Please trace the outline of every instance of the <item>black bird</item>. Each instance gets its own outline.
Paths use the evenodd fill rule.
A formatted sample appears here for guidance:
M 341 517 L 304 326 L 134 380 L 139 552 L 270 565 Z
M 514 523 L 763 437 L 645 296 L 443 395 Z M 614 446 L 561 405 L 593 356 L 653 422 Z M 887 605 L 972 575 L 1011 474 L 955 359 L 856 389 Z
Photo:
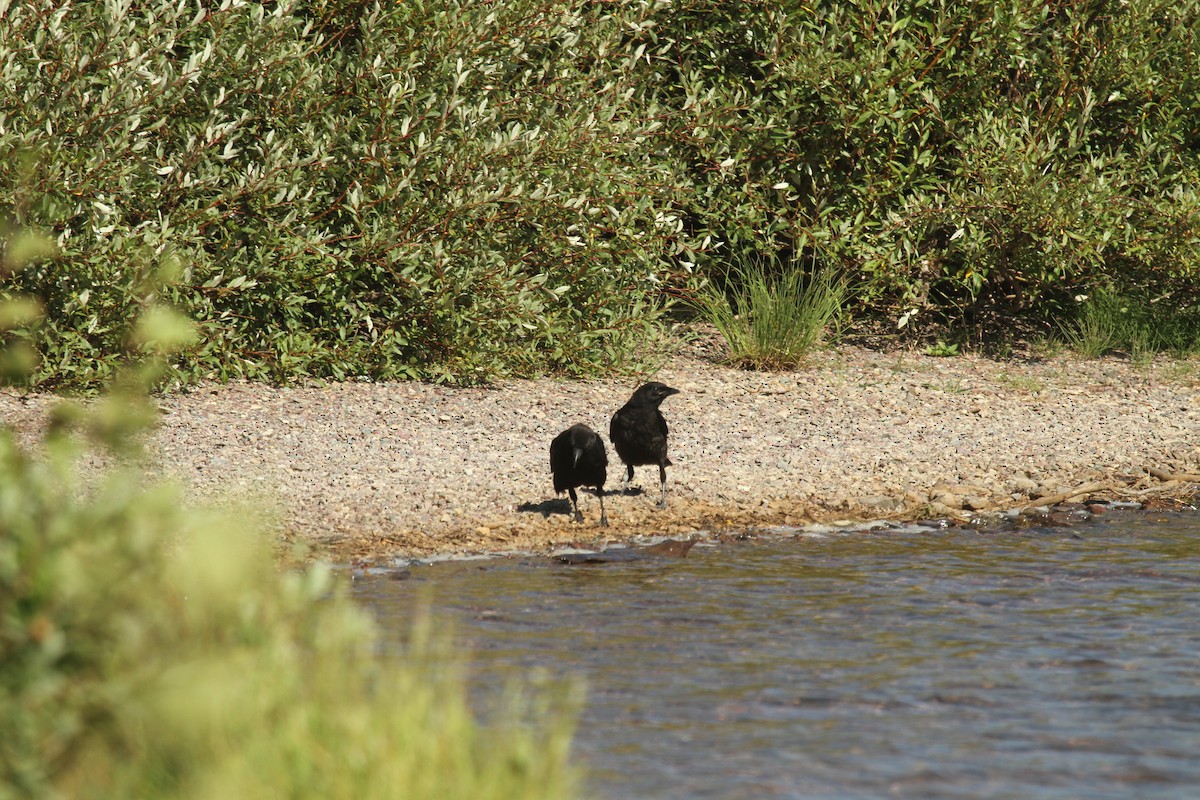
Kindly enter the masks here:
M 657 507 L 666 508 L 666 467 L 672 464 L 667 455 L 668 426 L 659 408 L 663 400 L 680 391 L 659 382 L 649 382 L 637 389 L 627 403 L 614 414 L 611 420 L 609 435 L 619 457 L 627 465 L 627 473 L 622 492 L 626 492 L 633 477 L 635 465 L 658 464 L 661 487 L 661 496 Z
M 607 455 L 605 446 L 600 436 L 587 425 L 575 424 L 555 437 L 550 446 L 550 462 L 555 493 L 568 492 L 573 506 L 576 522 L 583 522 L 583 516 L 578 507 L 575 487 L 593 486 L 600 501 L 601 513 L 600 524 L 607 526 L 608 522 L 604 508 L 603 487 L 606 480 Z

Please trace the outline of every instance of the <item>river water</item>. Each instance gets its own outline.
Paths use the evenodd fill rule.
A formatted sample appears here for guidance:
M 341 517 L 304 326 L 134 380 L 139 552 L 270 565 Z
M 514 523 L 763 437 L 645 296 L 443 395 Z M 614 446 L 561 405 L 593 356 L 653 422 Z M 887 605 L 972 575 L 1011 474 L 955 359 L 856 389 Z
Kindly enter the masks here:
M 432 599 L 433 614 L 451 624 L 471 654 L 472 676 L 486 690 L 537 667 L 584 679 L 588 695 L 573 751 L 586 768 L 588 796 L 602 798 L 1181 798 L 1200 798 L 1200 514 L 1112 512 L 1075 526 L 1019 530 L 855 533 L 765 539 L 692 549 L 689 556 L 567 566 L 547 559 L 513 559 L 414 566 L 404 581 L 384 575 L 358 576 L 353 594 L 375 611 L 388 635 L 402 637 L 419 605 Z

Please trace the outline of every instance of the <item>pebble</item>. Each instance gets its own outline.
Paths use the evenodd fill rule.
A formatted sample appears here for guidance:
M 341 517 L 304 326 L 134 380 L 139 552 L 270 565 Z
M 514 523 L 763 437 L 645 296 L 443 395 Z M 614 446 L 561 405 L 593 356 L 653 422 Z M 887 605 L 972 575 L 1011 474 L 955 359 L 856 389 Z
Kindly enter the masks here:
M 962 506 L 964 509 L 976 511 L 984 510 L 991 507 L 991 502 L 986 498 L 976 495 L 967 495 L 962 498 Z
M 904 507 L 904 503 L 903 499 L 885 495 L 873 495 L 858 499 L 859 505 L 865 508 L 876 510 L 886 513 L 887 512 L 898 510 Z

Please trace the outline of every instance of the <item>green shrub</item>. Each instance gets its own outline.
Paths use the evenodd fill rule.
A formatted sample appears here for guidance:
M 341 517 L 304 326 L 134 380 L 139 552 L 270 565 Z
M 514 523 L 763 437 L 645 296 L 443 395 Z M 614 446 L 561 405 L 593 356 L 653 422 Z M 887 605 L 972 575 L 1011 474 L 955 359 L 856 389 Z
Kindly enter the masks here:
M 626 32 L 653 11 L 638 4 L 574 8 L 524 0 L 504 4 L 225 3 L 218 9 L 174 2 L 73 4 L 39 0 L 7 6 L 0 18 L 0 209 L 20 225 L 52 232 L 61 255 L 19 275 L 11 290 L 41 296 L 48 314 L 30 337 L 42 356 L 35 386 L 81 385 L 107 378 L 119 361 L 129 320 L 158 293 L 198 322 L 201 339 L 175 361 L 176 376 L 426 378 L 476 383 L 506 374 L 601 372 L 627 361 L 633 342 L 650 334 L 665 300 L 659 291 L 682 226 L 670 201 L 678 187 L 649 143 L 659 122 L 631 84 Z M 166 262 L 184 265 L 169 281 L 156 280 Z
M 0 797 L 359 798 L 550 798 L 571 796 L 574 776 L 566 766 L 570 728 L 565 695 L 545 690 L 509 707 L 503 718 L 485 728 L 470 714 L 458 660 L 420 624 L 404 657 L 380 658 L 370 617 L 350 603 L 327 569 L 279 573 L 265 540 L 225 515 L 182 513 L 176 492 L 162 486 L 144 490 L 131 472 L 110 474 L 81 497 L 73 443 L 59 438 L 37 460 L 16 446 L 6 431 L 0 443 Z
M 1153 296 L 1168 292 L 1195 309 L 1200 291 L 1200 98 L 1197 63 L 1200 5 L 1195 0 L 1155 3 L 1048 3 L 1032 0 L 998 4 L 957 0 L 841 2 L 786 6 L 770 3 L 696 2 L 678 3 L 643 35 L 660 58 L 656 65 L 672 146 L 695 188 L 684 197 L 690 229 L 730 248 L 698 257 L 702 270 L 719 276 L 730 253 L 793 251 L 863 280 L 859 303 L 892 316 L 957 324 L 982 325 L 1000 315 L 1026 314 L 1047 322 L 1061 317 L 1072 296 L 1104 276 Z
M 729 346 L 731 362 L 736 365 L 761 369 L 784 369 L 796 367 L 824 340 L 831 325 L 838 323 L 848 296 L 846 282 L 824 270 L 808 277 L 796 263 L 783 266 L 759 258 L 733 268 L 725 275 L 721 286 L 708 284 L 698 292 L 696 304 L 703 316 L 717 328 Z
M 589 374 L 627 366 L 673 296 L 722 275 L 727 260 L 793 259 L 855 278 L 857 308 L 888 317 L 1010 331 L 996 320 L 1024 314 L 1044 327 L 1073 310 L 1071 298 L 1102 282 L 1197 308 L 1200 284 L 1199 0 L 1148 3 L 939 0 L 784 4 L 735 0 L 393 4 L 318 0 L 197 6 L 172 2 L 70 4 L 33 0 L 0 11 L 0 221 L 50 232 L 62 255 L 8 281 L 7 291 L 37 295 L 48 313 L 19 334 L 41 357 L 29 383 L 46 387 L 97 385 L 119 365 L 128 322 L 148 303 L 166 299 L 198 323 L 199 339 L 173 361 L 174 380 L 216 377 L 412 378 L 479 383 L 502 375 Z

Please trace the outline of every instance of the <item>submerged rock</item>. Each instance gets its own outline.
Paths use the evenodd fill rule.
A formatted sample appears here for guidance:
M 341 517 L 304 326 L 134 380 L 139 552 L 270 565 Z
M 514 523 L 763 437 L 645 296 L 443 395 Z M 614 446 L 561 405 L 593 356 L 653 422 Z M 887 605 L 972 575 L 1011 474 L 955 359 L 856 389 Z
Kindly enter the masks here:
M 554 560 L 569 565 L 588 564 L 596 564 L 634 561 L 649 557 L 666 557 L 681 558 L 685 557 L 698 540 L 697 536 L 684 540 L 668 539 L 649 546 L 637 547 L 618 547 L 597 551 L 581 551 L 561 552 L 553 555 Z
M 685 540 L 665 540 L 656 544 L 641 548 L 635 548 L 647 555 L 655 555 L 682 558 L 686 556 L 690 550 L 696 543 L 697 539 L 693 537 Z

